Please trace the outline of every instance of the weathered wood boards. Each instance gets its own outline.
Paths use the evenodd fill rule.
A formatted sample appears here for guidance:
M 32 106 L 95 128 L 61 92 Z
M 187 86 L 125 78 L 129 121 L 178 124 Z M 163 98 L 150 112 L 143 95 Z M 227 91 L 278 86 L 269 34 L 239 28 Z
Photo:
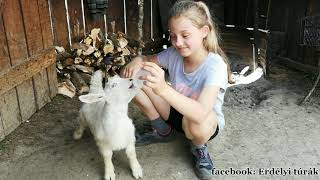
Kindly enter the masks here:
M 47 0 L 38 0 L 34 1 L 22 0 L 3 0 L 0 15 L 0 39 L 1 43 L 0 50 L 0 115 L 0 141 L 11 132 L 21 123 L 31 117 L 30 116 L 47 103 L 57 94 L 57 84 L 55 68 L 55 63 L 56 55 L 53 47 L 53 40 L 51 28 L 50 17 Z
M 41 70 L 46 68 L 55 63 L 55 59 L 56 55 L 55 50 L 53 48 L 44 50 L 30 58 L 27 58 L 25 62 L 21 63 L 20 65 L 14 66 L 6 73 L 1 76 L 0 77 L 0 95 L 1 95 L 12 88 L 22 83 L 35 75 L 41 71 Z

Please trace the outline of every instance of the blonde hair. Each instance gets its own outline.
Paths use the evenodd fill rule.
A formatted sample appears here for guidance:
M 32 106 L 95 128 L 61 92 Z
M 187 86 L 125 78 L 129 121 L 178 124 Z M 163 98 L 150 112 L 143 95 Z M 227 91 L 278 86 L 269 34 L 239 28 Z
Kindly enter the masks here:
M 183 17 L 187 18 L 193 23 L 195 27 L 200 28 L 201 28 L 205 25 L 209 27 L 209 31 L 207 36 L 204 38 L 203 43 L 204 46 L 208 52 L 212 52 L 220 55 L 227 65 L 228 66 L 228 70 L 229 82 L 233 83 L 232 82 L 231 77 L 231 73 L 227 58 L 227 57 L 224 52 L 221 48 L 219 44 L 220 37 L 218 31 L 218 29 L 216 25 L 213 21 L 209 10 L 206 4 L 200 1 L 194 2 L 195 1 L 185 0 L 178 0 L 173 6 L 169 12 L 169 21 L 173 18 Z

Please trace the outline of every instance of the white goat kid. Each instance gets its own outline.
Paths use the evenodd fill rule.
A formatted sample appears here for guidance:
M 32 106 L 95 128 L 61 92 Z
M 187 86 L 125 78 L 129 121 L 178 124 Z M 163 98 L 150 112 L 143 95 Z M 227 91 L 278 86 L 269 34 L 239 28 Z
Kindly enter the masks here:
M 143 174 L 142 169 L 136 157 L 135 144 L 135 129 L 131 119 L 127 116 L 128 108 L 128 104 L 136 94 L 138 92 L 138 88 L 134 86 L 132 80 L 120 78 L 118 75 L 110 78 L 104 90 L 102 86 L 102 71 L 96 71 L 92 77 L 89 94 L 80 96 L 79 99 L 84 103 L 79 113 L 79 128 L 74 133 L 74 139 L 81 139 L 85 127 L 89 127 L 95 139 L 97 145 L 103 157 L 105 165 L 105 180 L 114 180 L 115 178 L 114 167 L 112 161 L 112 157 L 113 151 L 117 150 L 126 149 L 126 153 L 129 160 L 133 176 L 137 179 L 142 178 Z

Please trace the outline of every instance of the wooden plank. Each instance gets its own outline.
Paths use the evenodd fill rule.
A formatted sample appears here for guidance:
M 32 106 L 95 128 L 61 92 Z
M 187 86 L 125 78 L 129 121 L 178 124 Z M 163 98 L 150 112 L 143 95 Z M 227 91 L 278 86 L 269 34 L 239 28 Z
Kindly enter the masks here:
M 7 43 L 5 35 L 5 31 L 4 31 L 2 15 L 0 13 L 0 42 L 3 42 L 3 44 L 0 48 L 0 75 L 2 74 L 1 72 L 10 68 L 10 61 L 8 51 Z M 0 141 L 4 139 L 5 135 L 2 119 L 3 119 L 1 113 L 0 114 Z
M 17 87 L 17 96 L 19 97 L 19 101 L 21 114 L 21 118 L 22 122 L 24 122 L 30 118 L 36 111 L 37 110 L 36 105 L 36 100 L 35 100 L 33 84 L 31 79 L 27 79 L 29 80 L 24 81 L 20 84 Z
M 37 108 L 40 109 L 46 104 L 51 101 L 50 96 L 49 88 L 48 84 L 48 80 L 47 76 L 46 69 L 44 69 L 38 73 L 33 77 L 34 79 L 33 84 L 34 82 L 35 91 L 35 95 L 37 103 Z
M 280 63 L 290 67 L 291 68 L 308 73 L 315 74 L 319 73 L 318 72 L 318 68 L 316 66 L 312 66 L 304 64 L 301 63 L 296 61 L 289 58 L 277 56 L 276 58 L 278 59 Z
M 4 10 L 3 15 L 4 26 L 6 31 L 7 42 L 8 44 L 10 54 L 11 62 L 13 66 L 19 64 L 28 56 L 25 36 L 22 18 L 22 16 L 20 12 L 20 6 L 18 0 L 12 0 L 10 1 L 6 1 Z
M 300 21 L 303 16 L 304 18 L 306 8 L 305 7 L 304 3 L 302 1 L 300 2 L 296 1 L 290 3 L 291 8 L 289 12 L 290 12 L 289 16 L 287 20 L 288 24 L 288 29 L 287 34 L 288 32 L 288 38 L 287 49 L 288 54 L 287 56 L 292 59 L 298 60 L 300 59 L 299 57 L 300 55 L 298 54 L 299 50 L 300 33 L 301 29 L 300 28 L 301 26 Z M 300 62 L 303 64 L 305 64 L 305 62 Z
M 0 95 L 4 93 L 17 85 L 30 78 L 44 69 L 55 63 L 56 58 L 56 54 L 54 49 L 52 48 L 50 49 L 44 50 L 40 53 L 31 58 L 28 58 L 28 60 L 18 66 L 13 67 L 9 72 L 1 76 L 0 77 Z
M 143 37 L 142 41 L 147 42 L 152 40 L 150 38 L 151 34 L 151 30 L 150 26 L 151 16 L 150 17 L 151 12 L 150 8 L 151 6 L 151 2 L 149 1 L 144 1 L 144 10 L 143 27 Z
M 44 49 L 45 49 L 49 48 L 53 46 L 53 39 L 51 31 L 50 17 L 48 4 L 48 0 L 38 0 L 39 11 L 41 28 L 42 30 L 43 43 Z M 50 65 L 46 70 L 49 87 L 50 98 L 51 97 L 52 98 L 56 96 L 58 90 L 57 87 L 58 86 L 57 75 L 55 67 L 55 62 L 54 64 Z
M 15 89 L 11 89 L 1 96 L 0 97 L 0 112 L 2 120 L 4 132 L 5 132 L 5 136 L 9 134 L 16 128 L 20 125 L 21 119 L 19 107 Z
M 152 15 L 151 12 L 151 1 L 144 1 L 144 9 L 143 28 L 143 38 L 142 40 L 147 44 L 151 44 L 155 41 L 162 41 L 162 36 L 163 32 L 161 31 L 162 27 L 160 16 L 159 8 L 158 3 L 156 0 L 153 0 L 152 4 L 153 10 Z M 153 26 L 152 24 L 153 32 L 153 37 L 154 41 L 151 38 L 151 18 L 153 18 Z M 172 4 L 172 1 L 168 1 L 168 3 Z
M 4 3 L 5 0 L 0 0 L 0 12 L 1 12 L 3 11 Z M 1 14 L 1 13 L 0 13 L 0 14 Z
M 40 23 L 42 32 L 42 36 L 43 46 L 44 49 L 49 48 L 53 46 L 53 39 L 51 25 L 50 19 L 50 15 L 48 3 L 48 0 L 38 0 L 39 13 L 40 19 Z
M 88 4 L 85 2 L 88 2 L 84 0 L 84 7 L 85 11 L 84 12 L 85 16 L 86 30 L 87 33 L 91 33 L 89 32 L 94 28 L 100 28 L 103 33 L 104 31 L 104 20 L 103 16 L 99 17 L 100 18 L 94 19 L 93 17 L 90 13 L 88 9 Z M 115 0 L 110 0 L 109 2 L 109 6 L 114 2 L 119 3 L 119 1 Z M 111 12 L 113 8 L 111 7 L 109 7 L 108 13 L 110 9 Z M 119 24 L 116 24 L 116 28 L 118 25 Z M 119 8 L 118 11 L 121 11 Z M 110 29 L 111 31 L 111 28 L 107 29 L 109 30 Z M 110 25 L 109 26 L 110 28 Z
M 18 0 L 13 0 L 11 1 L 6 1 L 4 10 L 2 15 L 3 15 L 4 28 L 8 46 L 8 50 L 10 57 L 10 61 L 12 66 L 17 66 L 25 61 L 28 55 L 27 48 L 26 39 L 23 21 L 20 4 Z M 33 91 L 33 85 L 26 87 L 31 82 L 31 78 L 28 79 L 25 79 L 25 83 L 18 87 L 13 86 L 7 89 L 1 93 L 3 99 L 14 99 L 14 101 L 2 104 L 4 111 L 2 115 L 3 124 L 4 124 L 5 135 L 9 134 L 19 123 L 17 123 L 21 121 L 21 110 L 19 109 L 18 96 L 17 91 L 22 92 L 21 94 L 20 95 L 30 99 L 30 102 L 27 107 L 30 108 L 35 107 L 35 104 L 32 104 L 32 100 L 34 99 L 34 94 L 30 93 L 22 94 L 23 93 Z M 9 69 L 4 73 L 10 72 L 11 69 Z M 23 112 L 25 107 L 22 107 Z M 14 98 L 10 96 L 16 96 Z
M 5 70 L 9 69 L 11 65 L 10 66 L 10 61 L 8 49 L 7 42 L 5 35 L 5 33 L 3 23 L 2 15 L 0 13 L 0 42 L 2 42 L 2 45 L 0 47 L 0 75 L 3 74 L 4 70 Z
M 133 38 L 138 39 L 139 35 L 138 29 L 139 15 L 139 10 L 138 1 L 126 1 L 127 11 L 126 10 L 127 16 L 127 35 L 131 38 Z
M 31 56 L 39 51 L 43 49 L 42 36 L 41 28 L 40 24 L 40 20 L 39 16 L 38 9 L 37 1 L 21 0 L 21 7 L 23 14 L 24 24 L 26 35 L 27 44 L 29 55 Z
M 83 19 L 82 14 L 81 1 L 79 0 L 68 0 L 68 8 L 70 19 L 70 24 L 71 36 L 72 42 L 79 42 L 84 36 Z M 85 0 L 84 3 L 86 3 Z
M 51 2 L 52 8 L 51 7 L 52 12 L 52 16 L 54 33 L 54 44 L 58 46 L 62 46 L 66 49 L 68 49 L 70 48 L 69 44 L 68 33 L 67 19 L 66 16 L 65 5 L 64 1 L 60 0 L 48 0 Z
M 57 77 L 56 66 L 57 65 L 53 64 L 47 68 L 48 82 L 49 83 L 50 97 L 52 98 L 56 96 L 58 91 L 58 84 Z
M 42 36 L 42 31 L 40 22 L 40 18 L 38 5 L 37 1 L 21 0 L 21 6 L 23 14 L 24 19 L 24 23 L 27 41 L 27 44 L 29 56 L 32 56 L 37 53 L 41 50 L 43 49 Z M 48 82 L 47 74 L 45 69 L 42 69 L 40 72 L 34 75 L 33 80 L 34 89 L 36 101 L 37 109 L 39 109 L 45 105 L 46 103 L 50 102 L 50 98 Z M 22 104 L 20 101 L 20 104 L 21 108 L 28 104 L 28 101 L 26 101 L 26 104 Z
M 160 15 L 160 11 L 157 0 L 153 0 L 152 5 L 153 10 L 152 14 L 149 14 L 149 16 L 153 17 L 153 35 L 154 39 L 160 39 L 162 38 L 162 34 L 164 33 L 162 29 L 162 27 Z M 169 9 L 168 10 L 169 12 Z

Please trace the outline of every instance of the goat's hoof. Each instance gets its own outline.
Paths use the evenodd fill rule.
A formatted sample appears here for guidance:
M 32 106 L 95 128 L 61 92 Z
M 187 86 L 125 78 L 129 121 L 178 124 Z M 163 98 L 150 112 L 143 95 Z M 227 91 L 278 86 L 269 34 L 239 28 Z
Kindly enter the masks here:
M 115 180 L 115 173 L 113 172 L 109 172 L 111 173 L 106 173 L 104 178 L 106 179 L 104 180 Z
M 143 172 L 141 167 L 140 164 L 137 164 L 133 169 L 132 167 L 132 172 L 134 177 L 136 178 L 134 179 L 138 179 L 143 177 Z
M 77 131 L 78 130 L 74 131 L 73 138 L 73 139 L 77 140 L 81 139 L 82 135 L 82 133 Z

